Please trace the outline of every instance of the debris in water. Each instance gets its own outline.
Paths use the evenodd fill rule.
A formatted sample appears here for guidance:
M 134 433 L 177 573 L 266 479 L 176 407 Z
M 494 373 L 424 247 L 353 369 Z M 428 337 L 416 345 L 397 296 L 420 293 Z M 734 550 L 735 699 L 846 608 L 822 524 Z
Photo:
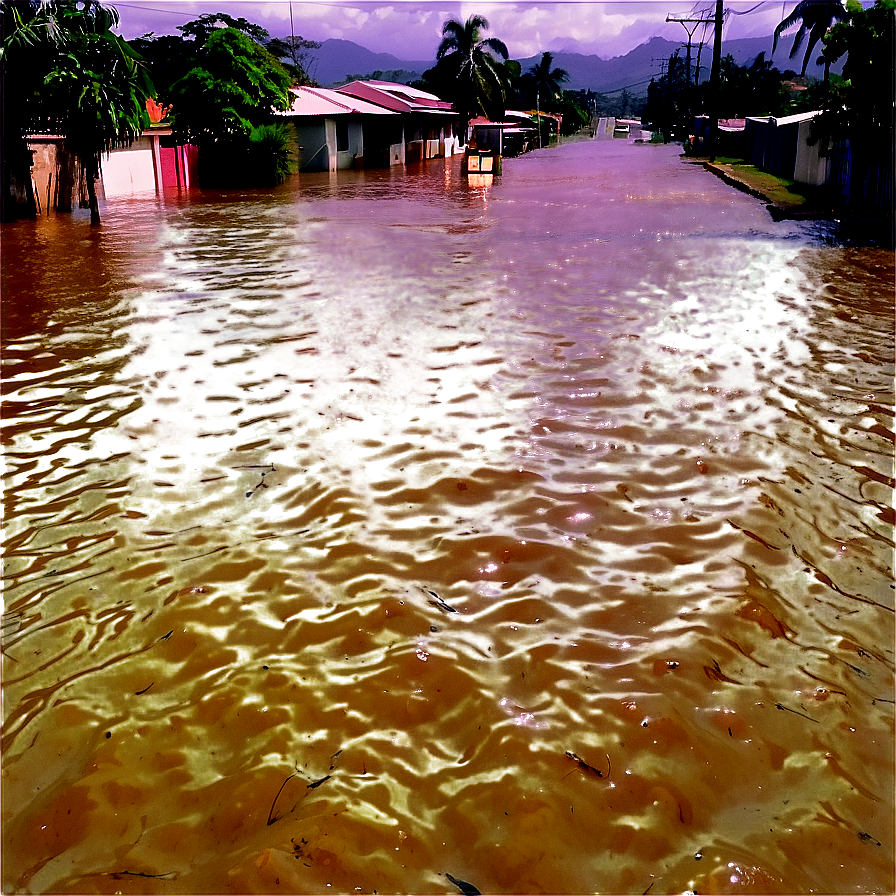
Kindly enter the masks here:
M 445 873 L 448 880 L 458 888 L 463 895 L 468 896 L 476 896 L 480 894 L 480 890 L 470 883 L 466 881 L 455 878 L 449 873 Z

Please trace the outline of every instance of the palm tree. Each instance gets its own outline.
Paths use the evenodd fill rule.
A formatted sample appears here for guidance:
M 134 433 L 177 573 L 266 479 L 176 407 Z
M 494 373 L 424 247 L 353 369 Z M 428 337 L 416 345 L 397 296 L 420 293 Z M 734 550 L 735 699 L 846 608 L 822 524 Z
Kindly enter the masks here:
M 837 19 L 842 21 L 848 17 L 841 0 L 801 0 L 787 17 L 782 20 L 774 31 L 773 54 L 779 39 L 784 32 L 799 23 L 799 28 L 797 32 L 789 55 L 791 59 L 796 55 L 808 34 L 808 42 L 802 65 L 801 76 L 805 74 L 813 50 Z M 828 78 L 828 64 L 825 63 L 825 82 Z
M 455 109 L 464 117 L 465 122 L 479 114 L 495 119 L 503 116 L 505 99 L 509 88 L 509 78 L 504 63 L 508 57 L 507 46 L 495 37 L 483 38 L 482 31 L 490 26 L 483 16 L 473 14 L 464 22 L 452 17 L 443 24 L 441 41 L 436 56 L 440 77 L 448 79 Z
M 539 120 L 539 146 L 541 144 L 540 95 L 545 95 L 546 99 L 550 101 L 559 99 L 562 92 L 560 84 L 569 80 L 569 74 L 562 68 L 551 69 L 554 57 L 551 52 L 543 52 L 540 62 L 529 68 L 525 76 L 530 90 L 534 90 L 536 98 L 536 109 Z

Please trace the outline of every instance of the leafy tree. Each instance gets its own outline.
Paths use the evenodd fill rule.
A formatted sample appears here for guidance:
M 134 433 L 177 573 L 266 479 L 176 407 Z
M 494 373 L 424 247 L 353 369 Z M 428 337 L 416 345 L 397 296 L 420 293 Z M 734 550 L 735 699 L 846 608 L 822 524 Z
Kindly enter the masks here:
M 647 90 L 647 100 L 643 112 L 643 122 L 653 130 L 662 134 L 665 142 L 674 139 L 680 139 L 686 136 L 691 126 L 688 115 L 691 86 L 686 69 L 686 64 L 677 51 L 669 60 L 664 75 L 658 80 L 652 79 Z
M 583 100 L 582 91 L 563 91 L 557 100 L 553 111 L 562 115 L 561 134 L 566 135 L 574 134 L 590 123 L 590 101 Z
M 482 15 L 471 15 L 464 23 L 452 17 L 443 24 L 442 33 L 443 37 L 437 49 L 437 65 L 424 74 L 424 79 L 435 86 L 435 92 L 451 100 L 455 108 L 466 121 L 480 114 L 496 120 L 502 118 L 510 86 L 508 71 L 504 63 L 508 57 L 507 45 L 495 37 L 484 38 L 482 32 L 490 26 Z
M 131 44 L 144 59 L 156 90 L 155 99 L 164 106 L 171 105 L 171 87 L 197 64 L 199 47 L 195 41 L 188 41 L 180 36 L 167 35 L 157 36 L 150 32 L 132 40 Z
M 312 58 L 309 51 L 321 47 L 320 43 L 297 36 L 291 35 L 283 38 L 272 38 L 263 44 L 269 52 L 283 64 L 292 77 L 294 85 L 310 85 L 314 83 L 310 73 Z
M 783 82 L 783 75 L 760 53 L 749 66 L 739 66 L 730 54 L 721 59 L 718 108 L 723 117 L 732 118 L 768 114 L 778 115 L 788 111 L 791 103 L 790 96 Z M 708 103 L 708 95 L 703 92 L 704 104 Z M 708 85 L 704 85 L 703 91 L 708 91 Z
M 812 51 L 837 20 L 846 19 L 846 12 L 841 0 L 801 0 L 787 17 L 782 20 L 774 30 L 773 54 L 782 34 L 798 23 L 800 23 L 788 58 L 794 59 L 808 34 L 808 40 L 800 74 L 805 75 Z M 825 62 L 825 80 L 828 79 L 829 64 Z
M 116 11 L 93 0 L 52 0 L 45 2 L 2 3 L 3 36 L 1 45 L 4 118 L 4 167 L 9 175 L 23 180 L 26 160 L 30 173 L 30 160 L 26 144 L 26 132 L 44 120 L 65 136 L 65 148 L 77 158 L 83 170 L 93 225 L 101 222 L 94 183 L 100 175 L 101 155 L 116 145 L 132 141 L 149 123 L 145 103 L 155 92 L 140 55 L 122 38 L 110 30 L 119 23 Z M 14 91 L 8 89 L 10 73 L 16 72 Z M 9 197 L 4 176 L 4 202 Z
M 296 138 L 290 127 L 273 121 L 272 110 L 288 108 L 291 101 L 289 89 L 298 76 L 273 55 L 301 52 L 301 38 L 289 46 L 279 39 L 270 40 L 267 30 L 249 21 L 222 13 L 206 14 L 180 27 L 183 37 L 145 35 L 135 43 L 148 60 L 158 87 L 157 100 L 169 108 L 175 140 L 199 146 L 199 173 L 202 184 L 269 184 L 281 181 L 292 168 L 285 161 Z
M 242 31 L 226 27 L 213 30 L 198 51 L 194 66 L 170 87 L 170 99 L 173 110 L 173 131 L 178 140 L 195 144 L 200 148 L 200 164 L 213 158 L 219 160 L 228 150 L 243 151 L 253 127 L 270 122 L 272 108 L 286 110 L 290 104 L 290 75 L 270 53 Z M 205 165 L 206 174 L 215 179 L 229 166 Z
M 832 85 L 823 107 L 822 113 L 813 124 L 812 136 L 828 145 L 847 139 L 859 154 L 872 155 L 888 162 L 892 172 L 894 155 L 894 107 L 896 101 L 892 72 L 896 69 L 895 0 L 876 0 L 874 6 L 867 9 L 855 0 L 850 0 L 846 6 L 848 19 L 835 25 L 825 37 L 822 58 L 827 66 L 847 56 L 843 66 L 843 78 Z
M 185 39 L 193 40 L 199 46 L 205 45 L 211 35 L 220 29 L 228 28 L 238 31 L 247 36 L 263 47 L 270 37 L 269 32 L 264 28 L 241 17 L 235 17 L 223 12 L 202 15 L 186 24 L 177 27 L 182 33 Z

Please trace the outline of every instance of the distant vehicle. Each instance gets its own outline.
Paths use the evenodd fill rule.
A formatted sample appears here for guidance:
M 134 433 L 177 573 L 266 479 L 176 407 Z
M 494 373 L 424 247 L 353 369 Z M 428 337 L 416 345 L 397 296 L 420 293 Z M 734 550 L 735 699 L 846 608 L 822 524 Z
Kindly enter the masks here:
M 627 138 L 630 133 L 630 126 L 627 124 L 616 124 L 614 128 L 613 134 L 614 138 L 620 137 L 621 138 Z

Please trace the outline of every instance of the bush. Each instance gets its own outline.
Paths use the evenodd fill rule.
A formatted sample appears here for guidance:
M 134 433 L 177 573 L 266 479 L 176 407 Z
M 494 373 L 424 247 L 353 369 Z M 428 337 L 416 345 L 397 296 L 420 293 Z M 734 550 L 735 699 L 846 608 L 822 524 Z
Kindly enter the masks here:
M 257 179 L 257 186 L 273 186 L 283 183 L 286 178 L 297 171 L 294 148 L 298 142 L 293 125 L 284 123 L 263 124 L 252 129 L 249 139 L 249 164 Z
M 202 187 L 219 188 L 244 187 L 272 187 L 282 183 L 297 170 L 294 148 L 297 141 L 293 125 L 285 123 L 271 123 L 253 127 L 248 135 L 234 135 L 225 140 L 207 141 L 200 150 L 199 163 L 199 182 Z

